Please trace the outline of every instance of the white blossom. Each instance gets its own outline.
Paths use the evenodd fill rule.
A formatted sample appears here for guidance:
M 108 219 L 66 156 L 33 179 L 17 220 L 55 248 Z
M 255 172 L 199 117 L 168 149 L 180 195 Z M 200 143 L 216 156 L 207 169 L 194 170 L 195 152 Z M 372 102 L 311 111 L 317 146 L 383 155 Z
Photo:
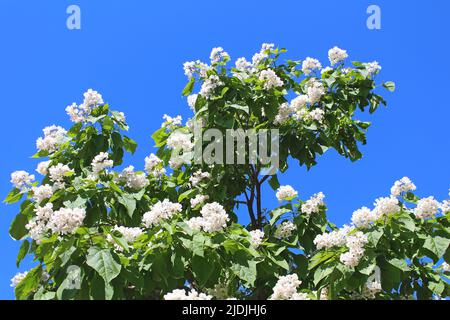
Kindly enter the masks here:
M 367 281 L 363 289 L 362 296 L 368 299 L 375 299 L 377 294 L 382 291 L 381 283 L 379 281 L 375 280 L 373 281 Z
M 122 235 L 126 242 L 130 244 L 134 242 L 138 237 L 144 233 L 144 232 L 141 228 L 137 227 L 131 227 L 119 226 L 115 225 L 111 230 L 111 233 L 115 231 L 117 231 Z M 115 249 L 118 251 L 123 251 L 123 248 L 115 242 L 110 233 L 107 238 L 110 243 L 114 244 Z
M 276 284 L 273 289 L 273 293 L 270 298 L 272 300 L 288 300 L 292 298 L 297 292 L 298 287 L 303 283 L 298 279 L 297 274 L 290 274 L 292 275 L 280 276 Z
M 440 206 L 441 211 L 444 213 L 450 212 L 450 200 L 444 200 Z
M 192 111 L 195 111 L 195 106 L 198 96 L 198 94 L 192 94 L 187 97 L 188 106 L 191 108 Z
M 30 220 L 25 227 L 28 231 L 30 237 L 39 243 L 40 239 L 44 237 L 46 232 L 48 228 L 47 224 L 53 214 L 53 203 L 48 203 L 43 207 L 37 207 L 35 210 L 35 217 Z
M 309 75 L 313 70 L 317 69 L 321 69 L 322 67 L 321 63 L 316 59 L 309 57 L 308 57 L 303 61 L 302 66 L 302 71 L 305 75 Z
M 263 241 L 265 235 L 263 231 L 258 229 L 250 231 L 251 241 L 252 246 L 256 248 L 260 246 Z
M 306 84 L 306 88 L 307 94 L 309 101 L 312 105 L 320 101 L 320 100 L 325 93 L 325 88 L 323 84 L 315 78 L 311 78 Z
M 199 170 L 195 172 L 194 172 L 190 178 L 189 179 L 190 184 L 193 188 L 197 186 L 198 184 L 204 180 L 210 179 L 211 176 L 210 173 L 206 172 L 201 172 L 203 171 Z
M 324 205 L 324 201 L 323 200 L 326 196 L 321 192 L 318 193 L 313 195 L 311 198 L 301 205 L 301 211 L 306 214 L 309 215 L 313 213 L 319 213 L 320 211 L 320 207 Z
M 200 212 L 203 219 L 203 223 L 202 227 L 205 232 L 219 232 L 223 230 L 226 226 L 228 221 L 229 221 L 229 217 L 222 205 L 216 202 L 205 204 L 202 208 Z
M 44 137 L 38 138 L 36 142 L 36 146 L 39 151 L 46 151 L 50 153 L 56 152 L 61 144 L 67 141 L 67 131 L 63 128 L 59 126 L 52 125 L 43 129 Z
M 276 87 L 282 87 L 284 83 L 271 68 L 266 70 L 262 70 L 259 76 L 259 80 L 264 82 L 264 89 L 269 90 Z
M 447 262 L 443 262 L 441 265 L 442 270 L 445 272 L 450 272 L 450 266 Z
M 274 123 L 275 124 L 282 124 L 289 120 L 292 114 L 295 110 L 291 105 L 287 103 L 282 103 L 284 104 L 281 104 L 278 110 L 278 113 L 275 118 Z
M 39 203 L 46 199 L 50 199 L 53 195 L 53 187 L 47 184 L 46 185 L 42 185 L 38 187 L 33 187 L 32 189 L 33 195 L 33 199 L 38 203 Z
M 294 293 L 290 299 L 288 300 L 311 300 L 308 295 L 309 294 L 305 293 L 300 292 L 298 293 Z
M 408 177 L 403 177 L 403 178 L 395 182 L 393 186 L 391 188 L 391 195 L 395 197 L 399 196 L 403 193 L 416 190 L 416 187 Z
M 298 192 L 289 185 L 284 185 L 286 186 L 280 186 L 277 190 L 276 194 L 276 198 L 280 201 L 287 200 L 285 201 L 289 201 L 297 197 L 298 193 Z
M 11 282 L 10 286 L 14 288 L 15 287 L 23 280 L 24 280 L 28 273 L 27 271 L 25 272 L 21 272 L 17 273 L 11 280 Z
M 35 171 L 44 176 L 48 174 L 48 169 L 51 162 L 50 160 L 48 161 L 44 161 L 39 163 Z
M 214 48 L 213 48 L 210 54 L 210 59 L 212 64 L 216 64 L 221 62 L 228 61 L 230 57 L 228 53 L 224 51 L 225 50 L 221 47 L 216 47 Z
M 55 233 L 66 234 L 70 234 L 74 233 L 77 228 L 81 226 L 86 215 L 85 209 L 81 208 L 62 208 L 53 213 L 50 218 L 48 225 L 54 234 Z
M 145 159 L 145 169 L 149 175 L 159 178 L 160 177 L 166 173 L 166 169 L 163 166 L 163 161 L 158 157 L 154 154 L 152 153 L 147 157 Z
M 164 121 L 161 126 L 161 127 L 165 127 L 170 131 L 174 130 L 177 126 L 178 127 L 182 125 L 182 117 L 179 115 L 175 117 L 172 117 L 166 114 L 164 114 L 163 117 Z
M 191 140 L 192 135 L 188 134 L 185 133 L 180 130 L 177 130 L 170 134 L 168 138 L 166 143 L 167 147 L 173 150 L 178 150 L 189 151 L 193 149 L 194 145 L 194 144 Z
M 91 164 L 93 173 L 95 177 L 98 176 L 99 173 L 108 168 L 112 168 L 114 164 L 114 161 L 109 159 L 109 154 L 105 152 L 102 152 L 95 156 Z
M 368 73 L 371 75 L 375 74 L 382 69 L 382 68 L 377 61 L 372 61 L 374 62 L 366 63 L 364 65 Z
M 51 181 L 59 184 L 63 183 L 64 179 L 68 174 L 73 173 L 73 170 L 68 167 L 68 166 L 61 163 L 56 164 L 56 165 L 49 168 L 49 176 Z
M 201 204 L 202 204 L 209 199 L 209 196 L 205 195 L 202 195 L 198 194 L 192 199 L 190 199 L 190 203 L 192 208 L 194 208 Z
M 309 118 L 318 122 L 321 124 L 322 124 L 324 118 L 324 114 L 325 114 L 324 110 L 323 110 L 319 108 L 314 108 L 309 114 Z
M 206 79 L 205 79 L 200 89 L 200 94 L 207 99 L 211 98 L 213 96 L 214 92 L 215 89 L 220 86 L 224 84 L 223 83 L 217 75 L 211 75 Z
M 417 203 L 417 205 L 413 212 L 416 217 L 421 219 L 432 218 L 436 215 L 439 209 L 440 205 L 440 203 L 431 196 L 430 197 L 421 199 Z
M 209 295 L 203 294 L 205 293 L 200 293 L 193 289 L 187 292 L 183 289 L 176 289 L 171 292 L 164 295 L 164 300 L 211 300 L 213 297 Z
M 354 234 L 347 236 L 346 241 L 346 245 L 349 251 L 340 255 L 340 261 L 345 265 L 352 268 L 356 267 L 359 263 L 365 252 L 364 247 L 366 243 L 367 245 L 368 239 L 366 235 L 359 231 Z
M 145 188 L 149 183 L 147 177 L 144 173 L 140 173 L 134 172 L 134 166 L 128 166 L 127 168 L 123 169 L 123 170 L 119 176 L 119 181 L 127 183 L 126 184 L 126 186 L 132 189 L 139 190 Z
M 352 227 L 345 225 L 341 228 L 328 233 L 324 233 L 316 236 L 313 242 L 318 250 L 323 249 L 329 249 L 333 247 L 340 247 L 345 245 L 347 240 L 347 236 L 353 229 Z
M 398 213 L 400 210 L 399 202 L 397 198 L 390 196 L 392 197 L 384 197 L 376 199 L 374 204 L 375 208 L 373 212 L 375 213 L 377 217 Z
M 190 229 L 194 230 L 199 231 L 202 229 L 204 221 L 202 217 L 194 217 L 186 221 L 186 223 L 189 227 Z
M 207 71 L 209 68 L 209 66 L 199 60 L 195 61 L 185 62 L 183 65 L 185 75 L 190 79 L 196 75 L 197 73 L 200 77 L 204 78 L 206 75 Z
M 377 220 L 377 216 L 373 211 L 366 207 L 363 207 L 353 212 L 352 218 L 352 222 L 356 227 L 361 228 L 366 228 L 370 226 L 371 224 Z
M 173 203 L 166 199 L 162 200 L 164 201 L 159 201 L 152 206 L 151 210 L 145 213 L 143 217 L 143 222 L 144 226 L 148 228 L 159 223 L 163 220 L 171 219 L 175 214 L 182 212 L 182 208 L 181 204 L 177 203 Z
M 35 176 L 28 173 L 29 172 L 23 171 L 16 171 L 11 174 L 11 181 L 10 181 L 14 187 L 23 191 L 27 189 L 34 182 L 35 178 Z
M 286 238 L 290 237 L 295 230 L 297 229 L 295 225 L 290 221 L 285 221 L 280 224 L 277 227 L 274 234 L 275 238 L 279 239 Z
M 334 65 L 345 60 L 348 56 L 346 50 L 341 49 L 335 46 L 334 48 L 333 48 L 328 51 L 328 57 L 330 61 L 331 65 Z

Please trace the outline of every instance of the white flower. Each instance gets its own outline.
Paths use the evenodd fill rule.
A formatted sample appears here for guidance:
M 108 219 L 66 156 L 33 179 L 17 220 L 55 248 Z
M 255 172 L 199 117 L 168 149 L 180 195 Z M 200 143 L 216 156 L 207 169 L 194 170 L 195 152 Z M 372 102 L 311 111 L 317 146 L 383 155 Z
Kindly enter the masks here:
M 185 75 L 190 79 L 196 75 L 197 74 L 201 75 L 199 76 L 201 77 L 205 77 L 208 69 L 208 65 L 198 60 L 196 61 L 185 62 L 183 65 Z
M 25 278 L 28 273 L 29 272 L 25 272 L 21 273 L 19 272 L 11 279 L 11 283 L 10 285 L 11 287 L 15 287 Z
M 138 237 L 144 233 L 144 232 L 141 228 L 135 227 L 116 226 L 111 229 L 111 233 L 115 231 L 118 231 L 123 237 L 127 243 L 133 243 Z M 110 234 L 109 233 L 107 238 L 110 243 L 114 244 L 116 250 L 119 251 L 123 251 L 122 247 L 116 243 Z
M 205 79 L 200 89 L 200 94 L 207 99 L 211 98 L 213 96 L 214 92 L 215 89 L 220 86 L 224 84 L 223 83 L 217 75 L 212 75 Z
M 264 89 L 269 90 L 276 87 L 282 87 L 284 83 L 277 75 L 272 69 L 262 70 L 259 76 L 259 80 L 264 82 Z
M 246 58 L 242 57 L 240 58 L 238 58 L 235 63 L 236 69 L 241 72 L 250 72 L 253 70 L 253 66 L 251 62 L 247 61 Z
M 278 113 L 275 118 L 274 123 L 275 124 L 282 124 L 286 122 L 290 118 L 292 114 L 295 110 L 291 105 L 287 103 L 282 103 L 284 104 L 281 104 L 278 110 Z
M 391 195 L 395 197 L 399 196 L 403 193 L 416 190 L 416 187 L 408 177 L 403 177 L 403 178 L 395 182 L 393 186 L 391 188 Z
M 44 176 L 48 174 L 48 169 L 51 162 L 52 161 L 44 161 L 39 163 L 35 171 Z
M 260 246 L 263 241 L 263 239 L 265 235 L 263 231 L 258 229 L 250 231 L 251 241 L 252 246 L 253 246 L 256 248 Z
M 329 72 L 334 70 L 333 68 L 326 66 L 328 67 L 323 68 L 321 71 L 321 73 L 322 75 Z
M 343 50 L 335 46 L 334 48 L 333 48 L 328 51 L 328 57 L 330 61 L 331 65 L 334 65 L 345 60 L 348 56 L 346 50 Z
M 38 138 L 36 142 L 36 146 L 39 151 L 46 151 L 52 153 L 56 151 L 61 144 L 67 141 L 67 131 L 63 128 L 59 126 L 52 125 L 43 129 L 44 137 Z
M 211 176 L 210 173 L 206 172 L 201 172 L 203 171 L 199 170 L 195 172 L 194 172 L 192 176 L 189 179 L 190 184 L 193 188 L 197 186 L 198 184 L 204 180 L 209 179 L 210 179 Z
M 309 294 L 305 293 L 299 292 L 301 293 L 294 293 L 290 299 L 288 300 L 311 300 L 308 295 Z
M 193 111 L 195 111 L 195 106 L 198 96 L 198 94 L 192 94 L 187 97 L 188 105 L 191 109 Z
M 54 212 L 50 218 L 48 225 L 54 234 L 55 233 L 66 234 L 70 234 L 75 232 L 77 228 L 81 226 L 86 215 L 85 209 L 81 208 L 75 208 L 71 209 L 69 208 L 62 208 L 59 210 Z
M 29 232 L 29 236 L 34 240 L 36 240 L 39 244 L 39 240 L 44 237 L 45 233 L 48 229 L 47 224 L 53 214 L 53 203 L 48 203 L 43 207 L 37 207 L 35 210 L 35 217 L 28 222 L 25 227 Z
M 168 148 L 174 150 L 178 150 L 189 151 L 193 149 L 194 145 L 194 144 L 191 140 L 192 135 L 191 134 L 187 134 L 181 131 L 182 130 L 177 130 L 170 134 L 170 135 L 167 140 L 166 144 Z
M 295 225 L 290 221 L 284 221 L 284 222 L 278 225 L 274 235 L 277 239 L 287 238 L 291 236 L 294 230 L 295 231 L 297 229 Z
M 321 82 L 314 78 L 311 78 L 306 84 L 306 88 L 307 94 L 309 101 L 312 105 L 320 101 L 321 97 L 325 94 L 325 90 L 324 86 Z
M 290 104 L 292 108 L 296 111 L 297 111 L 301 110 L 305 108 L 309 102 L 309 99 L 307 95 L 298 95 L 297 97 L 292 100 Z
M 400 210 L 399 202 L 397 198 L 390 196 L 392 197 L 384 197 L 376 199 L 374 205 L 375 207 L 373 211 L 376 214 L 377 218 L 382 216 L 384 215 L 388 215 L 398 213 Z
M 83 105 L 88 106 L 96 106 L 104 104 L 104 102 L 102 98 L 102 95 L 96 91 L 93 90 L 93 89 L 89 89 L 83 94 L 84 98 Z
M 60 184 L 64 181 L 64 177 L 68 174 L 73 172 L 73 170 L 68 167 L 68 166 L 61 163 L 58 163 L 58 164 L 49 168 L 49 176 L 51 181 Z
M 450 200 L 444 200 L 440 206 L 441 211 L 444 213 L 450 212 Z
M 270 53 L 274 48 L 275 45 L 272 43 L 263 43 L 261 48 L 260 52 L 253 55 L 252 60 L 252 65 L 255 67 L 259 65 L 263 60 L 267 58 Z
M 68 115 L 69 115 L 72 121 L 77 123 L 86 121 L 91 114 L 93 108 L 99 105 L 104 104 L 102 97 L 98 92 L 91 89 L 88 89 L 84 94 L 84 100 L 82 104 L 78 105 L 75 103 L 73 103 L 65 109 Z
M 277 190 L 276 197 L 279 201 L 283 201 L 284 200 L 289 201 L 297 197 L 298 193 L 298 192 L 289 185 L 284 185 L 286 186 L 280 186 Z
M 230 57 L 228 53 L 224 51 L 225 50 L 221 47 L 215 47 L 217 48 L 213 48 L 210 54 L 210 57 L 211 63 L 215 64 L 220 62 L 227 61 L 228 61 Z
M 190 229 L 194 230 L 199 231 L 202 229 L 204 220 L 203 219 L 202 217 L 194 217 L 185 222 L 189 227 Z
M 192 199 L 190 199 L 190 203 L 192 208 L 194 208 L 201 204 L 202 204 L 210 198 L 206 195 L 202 195 L 198 194 Z
M 35 176 L 34 175 L 30 175 L 28 172 L 24 171 L 16 171 L 11 174 L 11 182 L 15 188 L 22 190 L 22 191 L 27 189 L 34 181 L 35 180 Z
M 382 68 L 378 63 L 377 61 L 372 61 L 374 62 L 366 63 L 364 65 L 370 76 L 371 75 L 378 73 Z
M 322 67 L 321 63 L 316 59 L 308 57 L 303 61 L 302 66 L 302 71 L 305 75 L 309 75 L 313 70 L 317 69 L 321 69 Z
M 341 229 L 335 230 L 329 233 L 325 233 L 316 236 L 313 242 L 318 250 L 325 248 L 325 249 L 329 249 L 333 247 L 340 247 L 345 245 L 347 240 L 347 236 L 353 229 L 352 227 L 345 225 Z
M 416 217 L 419 218 L 423 219 L 430 218 L 434 217 L 437 213 L 439 209 L 440 205 L 440 203 L 431 196 L 432 197 L 424 198 L 418 201 L 417 205 L 413 212 Z
M 185 290 L 181 289 L 176 289 L 171 292 L 164 295 L 164 300 L 210 300 L 214 297 L 207 295 L 203 293 L 198 293 L 197 291 L 193 289 L 190 291 L 186 292 Z
M 309 118 L 311 118 L 313 120 L 317 121 L 321 124 L 322 124 L 324 117 L 325 112 L 322 109 L 316 108 L 309 113 Z
M 302 283 L 298 278 L 297 274 L 290 274 L 292 275 L 283 276 L 279 277 L 277 282 L 273 289 L 273 293 L 270 298 L 272 300 L 288 300 L 292 298 L 297 293 L 297 289 Z
M 109 154 L 105 152 L 101 152 L 95 157 L 94 158 L 91 164 L 94 176 L 98 176 L 99 173 L 108 168 L 112 168 L 114 164 L 114 161 L 109 159 Z
M 158 178 L 165 174 L 166 172 L 165 168 L 163 166 L 163 161 L 158 157 L 154 154 L 152 153 L 147 157 L 145 159 L 145 169 L 149 175 L 153 176 L 157 178 Z
M 119 181 L 124 182 L 125 182 L 127 187 L 137 190 L 145 188 L 149 183 L 147 176 L 143 173 L 138 173 L 134 172 L 134 167 L 132 166 L 128 166 L 127 168 L 123 169 L 123 170 L 119 176 Z
M 203 223 L 202 227 L 205 232 L 219 232 L 223 230 L 226 226 L 228 221 L 229 221 L 229 217 L 225 210 L 224 210 L 223 206 L 216 202 L 212 202 L 203 206 L 200 212 L 203 219 Z
M 362 296 L 368 299 L 375 299 L 377 294 L 382 291 L 381 283 L 379 281 L 375 280 L 373 281 L 367 281 L 363 289 Z
M 33 199 L 38 203 L 42 202 L 43 200 L 51 198 L 53 195 L 53 187 L 47 184 L 46 185 L 42 185 L 38 187 L 34 187 L 32 188 L 33 194 Z
M 371 224 L 377 220 L 377 215 L 368 208 L 367 207 L 363 207 L 353 212 L 352 219 L 352 223 L 358 228 L 366 228 L 370 226 Z
M 340 261 L 345 265 L 352 268 L 356 267 L 359 263 L 365 252 L 364 247 L 368 242 L 368 238 L 360 231 L 347 237 L 346 241 L 346 245 L 349 251 L 340 255 Z
M 441 265 L 442 270 L 445 272 L 450 272 L 450 266 L 447 262 L 443 262 Z
M 174 130 L 177 126 L 178 127 L 182 125 L 182 117 L 179 115 L 175 117 L 167 116 L 169 115 L 165 114 L 163 116 L 164 121 L 165 120 L 162 124 L 161 127 L 165 127 L 170 131 Z
M 171 219 L 175 214 L 182 212 L 182 208 L 181 204 L 177 203 L 173 203 L 166 199 L 162 201 L 163 202 L 159 201 L 153 205 L 150 211 L 145 213 L 143 217 L 143 222 L 144 226 L 148 228 L 159 223 L 163 220 Z
M 318 192 L 320 193 L 315 194 L 308 200 L 303 204 L 301 206 L 301 211 L 306 214 L 309 215 L 313 213 L 319 213 L 320 211 L 320 207 L 324 204 L 323 200 L 325 196 L 322 192 Z

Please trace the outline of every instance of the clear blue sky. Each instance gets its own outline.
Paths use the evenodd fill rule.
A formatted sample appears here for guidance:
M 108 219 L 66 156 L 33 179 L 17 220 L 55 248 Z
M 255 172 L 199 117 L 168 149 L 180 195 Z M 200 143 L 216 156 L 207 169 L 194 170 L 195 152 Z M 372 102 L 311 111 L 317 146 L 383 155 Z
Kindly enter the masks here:
M 181 91 L 186 81 L 182 68 L 183 61 L 197 59 L 207 60 L 212 47 L 223 46 L 233 59 L 243 56 L 249 57 L 259 49 L 262 42 L 273 42 L 288 49 L 287 58 L 302 59 L 308 56 L 317 57 L 325 64 L 328 49 L 335 45 L 347 49 L 352 60 L 369 61 L 378 60 L 383 68 L 379 79 L 395 80 L 398 89 L 394 94 L 386 93 L 390 108 L 380 110 L 370 119 L 373 123 L 368 135 L 368 144 L 362 148 L 365 157 L 357 163 L 341 158 L 334 152 L 325 155 L 312 171 L 292 167 L 281 180 L 282 184 L 293 184 L 303 199 L 320 190 L 325 193 L 331 219 L 340 225 L 348 221 L 353 211 L 363 205 L 370 206 L 376 197 L 387 195 L 392 182 L 406 175 L 416 183 L 420 196 L 436 195 L 441 201 L 447 196 L 450 185 L 450 168 L 448 78 L 450 74 L 448 37 L 450 8 L 450 1 L 401 1 L 361 0 L 345 1 L 257 0 L 207 1 L 87 0 L 44 0 L 40 1 L 2 0 L 0 4 L 0 82 L 3 142 L 0 161 L 0 194 L 4 197 L 10 189 L 10 173 L 15 170 L 34 170 L 37 162 L 28 158 L 35 152 L 35 140 L 45 125 L 57 124 L 68 127 L 70 123 L 63 109 L 69 104 L 82 99 L 82 93 L 88 88 L 95 88 L 114 108 L 125 112 L 131 127 L 130 135 L 138 141 L 140 147 L 132 162 L 142 169 L 143 158 L 152 151 L 151 133 L 159 127 L 163 114 L 190 116 L 190 112 Z M 0 269 L 0 299 L 13 299 L 13 290 L 9 287 L 10 279 L 16 272 L 15 259 L 19 244 L 10 239 L 7 228 L 19 208 L 0 204 L 0 232 L 1 262 Z M 371 4 L 380 5 L 382 12 L 382 30 L 369 30 L 366 26 L 366 9 Z M 81 30 L 67 30 L 66 25 L 66 7 L 72 4 L 80 5 L 82 15 Z M 277 205 L 273 193 L 266 190 L 266 207 Z M 29 260 L 21 266 L 20 271 L 27 270 L 31 265 Z

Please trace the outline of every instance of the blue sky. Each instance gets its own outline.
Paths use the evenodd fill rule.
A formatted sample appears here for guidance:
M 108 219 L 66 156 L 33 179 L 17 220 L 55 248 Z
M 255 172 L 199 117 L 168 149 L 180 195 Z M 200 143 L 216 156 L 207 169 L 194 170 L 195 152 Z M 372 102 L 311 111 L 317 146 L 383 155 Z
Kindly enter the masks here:
M 378 60 L 383 68 L 378 80 L 394 80 L 398 91 L 384 94 L 390 106 L 369 117 L 373 124 L 368 133 L 368 144 L 362 148 L 365 157 L 357 163 L 341 158 L 333 150 L 321 158 L 318 165 L 309 172 L 302 168 L 291 168 L 281 179 L 282 184 L 291 184 L 298 190 L 301 199 L 319 191 L 325 192 L 330 219 L 341 225 L 349 220 L 352 212 L 363 205 L 371 206 L 376 197 L 387 195 L 393 181 L 408 175 L 418 187 L 417 193 L 422 196 L 434 195 L 441 200 L 447 197 L 450 184 L 450 149 L 448 125 L 450 116 L 447 79 L 450 73 L 448 31 L 449 1 L 390 1 L 372 0 L 336 1 L 264 0 L 200 1 L 91 0 L 51 1 L 2 0 L 0 4 L 0 81 L 3 141 L 0 164 L 0 195 L 4 198 L 10 188 L 10 172 L 17 170 L 34 171 L 37 162 L 29 158 L 35 152 L 35 141 L 44 126 L 55 124 L 69 127 L 70 123 L 63 109 L 68 105 L 82 100 L 82 93 L 89 88 L 97 89 L 114 108 L 124 111 L 131 126 L 130 134 L 139 144 L 139 150 L 131 162 L 139 168 L 143 167 L 143 158 L 153 151 L 150 134 L 159 127 L 163 114 L 190 116 L 190 111 L 181 93 L 186 81 L 182 68 L 183 61 L 198 59 L 207 61 L 212 47 L 221 46 L 235 59 L 241 56 L 251 57 L 263 42 L 272 42 L 289 50 L 286 58 L 302 59 L 308 56 L 317 57 L 326 65 L 327 50 L 335 45 L 347 49 L 352 60 L 367 61 Z M 13 290 L 9 287 L 10 279 L 16 272 L 15 259 L 19 244 L 8 236 L 8 227 L 19 208 L 0 204 L 0 241 L 2 263 L 0 267 L 0 299 L 13 299 Z M 380 5 L 382 15 L 382 30 L 369 30 L 366 26 L 366 8 L 372 4 Z M 81 30 L 67 30 L 66 25 L 66 9 L 71 3 L 81 7 Z M 276 205 L 274 194 L 266 190 L 265 205 L 270 208 Z M 21 265 L 20 271 L 27 270 L 31 265 L 29 260 Z

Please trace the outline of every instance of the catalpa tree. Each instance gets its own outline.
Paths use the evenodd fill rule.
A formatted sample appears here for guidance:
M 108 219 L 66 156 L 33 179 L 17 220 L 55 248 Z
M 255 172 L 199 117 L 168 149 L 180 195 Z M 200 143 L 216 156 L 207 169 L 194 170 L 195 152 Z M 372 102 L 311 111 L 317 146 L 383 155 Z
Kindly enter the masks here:
M 328 51 L 330 65 L 324 68 L 317 59 L 279 61 L 285 50 L 276 48 L 273 44 L 264 44 L 250 61 L 240 57 L 232 68 L 226 67 L 231 57 L 221 48 L 212 49 L 209 65 L 200 61 L 186 62 L 183 69 L 189 80 L 183 92 L 194 114 L 184 125 L 180 117 L 164 116 L 163 125 L 152 135 L 158 152 L 148 155 L 143 164 L 146 171 L 135 171 L 134 167 L 123 165 L 124 152 L 134 153 L 138 145 L 123 133 L 128 130 L 124 114 L 110 109 L 98 92 L 88 89 L 81 104 L 71 104 L 66 110 L 74 124 L 68 131 L 58 126 L 47 127 L 37 142 L 36 158 L 45 158 L 36 168 L 42 178 L 38 183 L 33 175 L 21 170 L 12 174 L 13 189 L 4 201 L 11 204 L 21 201 L 20 210 L 10 226 L 11 237 L 22 242 L 17 259 L 17 267 L 28 254 L 34 258 L 36 266 L 27 272 L 17 274 L 12 280 L 17 299 L 291 299 L 429 299 L 449 296 L 450 256 L 450 200 L 439 202 L 432 197 L 420 198 L 414 194 L 415 185 L 406 177 L 396 182 L 386 196 L 375 200 L 373 208 L 364 207 L 355 211 L 349 224 L 339 228 L 327 219 L 324 195 L 320 192 L 302 201 L 292 186 L 280 185 L 278 176 L 288 170 L 288 158 L 296 159 L 301 166 L 312 168 L 324 152 L 331 148 L 354 162 L 361 158 L 360 145 L 366 143 L 366 131 L 371 124 L 357 119 L 362 112 L 374 113 L 385 100 L 376 92 L 384 88 L 394 92 L 393 82 L 376 83 L 375 79 L 381 68 L 377 63 L 348 62 L 347 51 L 334 47 Z M 250 142 L 239 149 L 238 143 L 252 141 L 252 133 L 270 131 L 272 144 L 266 148 L 273 161 L 262 161 L 251 152 Z M 267 182 L 280 202 L 278 208 L 266 208 L 261 189 Z M 238 209 L 241 217 L 248 212 L 250 224 L 239 223 Z M 233 139 L 225 144 L 222 138 L 231 132 Z M 217 161 L 222 153 L 228 161 Z M 204 139 L 196 139 L 196 130 Z

